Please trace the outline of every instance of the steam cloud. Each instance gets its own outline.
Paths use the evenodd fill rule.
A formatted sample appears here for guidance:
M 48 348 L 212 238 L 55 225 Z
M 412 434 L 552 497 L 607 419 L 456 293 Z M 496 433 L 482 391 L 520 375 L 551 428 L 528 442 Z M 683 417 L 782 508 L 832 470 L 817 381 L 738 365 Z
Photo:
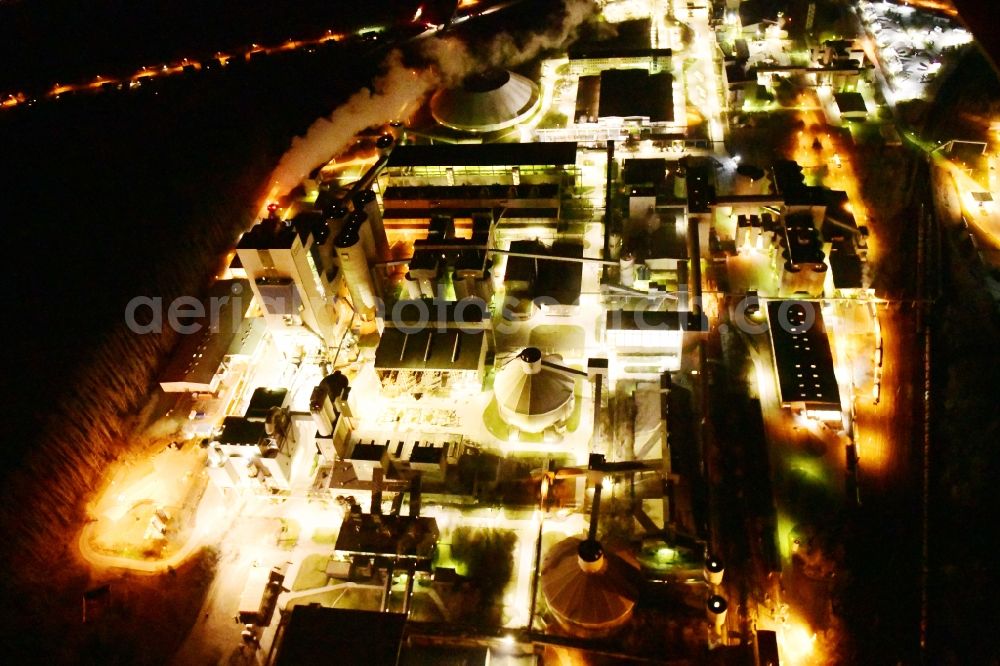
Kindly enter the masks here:
M 511 67 L 530 60 L 545 50 L 561 46 L 574 36 L 578 28 L 595 10 L 594 0 L 563 0 L 562 21 L 542 32 L 520 37 L 506 33 L 497 36 L 473 55 L 464 41 L 451 37 L 431 37 L 421 42 L 418 52 L 427 65 L 418 69 L 407 67 L 399 50 L 393 50 L 382 64 L 382 72 L 371 88 L 358 91 L 328 117 L 317 119 L 303 137 L 296 137 L 273 172 L 267 200 L 287 194 L 315 169 L 343 150 L 354 136 L 366 128 L 397 120 L 405 120 L 417 110 L 428 93 L 439 86 L 456 84 L 472 72 L 497 67 Z

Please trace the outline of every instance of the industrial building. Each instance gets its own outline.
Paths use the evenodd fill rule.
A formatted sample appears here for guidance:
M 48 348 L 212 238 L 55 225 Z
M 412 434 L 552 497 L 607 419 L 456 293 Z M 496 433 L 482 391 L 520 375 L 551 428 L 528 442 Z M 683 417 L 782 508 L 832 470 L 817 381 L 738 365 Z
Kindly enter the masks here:
M 577 160 L 576 144 L 571 142 L 549 142 L 545 143 L 461 144 L 406 145 L 396 147 L 390 155 L 387 165 L 388 187 L 414 186 L 499 185 L 538 185 L 546 183 L 572 184 Z
M 833 358 L 821 308 L 815 302 L 778 300 L 768 302 L 766 307 L 781 404 L 785 407 L 804 412 L 808 416 L 824 421 L 840 422 L 842 416 L 839 386 L 834 370 Z
M 226 416 L 216 437 L 206 441 L 209 452 L 209 476 L 220 488 L 257 487 L 288 490 L 291 478 L 291 463 L 297 447 L 297 442 L 291 418 L 285 405 L 288 393 L 286 389 L 269 389 L 261 387 L 255 390 L 243 417 Z
M 618 122 L 630 122 L 642 125 L 673 122 L 674 114 L 672 93 L 673 79 L 669 71 L 652 74 L 638 69 L 604 70 L 598 75 L 580 77 L 578 85 L 576 117 L 579 122 L 596 122 L 614 119 Z
M 867 287 L 864 266 L 867 250 L 865 235 L 850 210 L 845 192 L 805 184 L 802 168 L 795 161 L 776 161 L 767 172 L 749 165 L 740 165 L 746 175 L 738 176 L 734 193 L 713 198 L 711 204 L 717 216 L 711 231 L 717 247 L 728 247 L 730 252 L 767 256 L 775 281 L 773 294 L 782 297 L 807 296 L 812 297 L 827 296 L 858 297 L 870 293 Z
M 356 424 L 355 413 L 359 412 L 357 393 L 352 393 L 348 380 L 340 371 L 336 371 L 320 382 L 313 390 L 310 397 L 310 410 L 316 429 L 316 446 L 318 454 L 328 463 L 346 455 L 349 448 L 349 441 Z
M 374 367 L 384 394 L 395 395 L 414 392 L 447 395 L 453 392 L 478 391 L 481 387 L 490 340 L 485 302 L 476 297 L 461 301 L 449 303 L 430 301 L 396 301 L 386 319 L 386 324 L 375 352 Z
M 405 614 L 331 608 L 315 605 L 295 605 L 283 626 L 274 666 L 318 666 L 330 664 L 333 660 L 345 666 L 398 666 L 406 618 Z
M 160 377 L 160 387 L 166 392 L 195 392 L 216 393 L 225 374 L 237 359 L 248 361 L 255 357 L 263 341 L 264 329 L 261 319 L 247 316 L 252 300 L 250 285 L 247 280 L 232 279 L 216 281 L 196 307 L 200 315 L 183 324 L 196 330 L 186 334 L 182 332 L 179 342 L 167 366 Z
M 708 320 L 704 315 L 688 312 L 651 310 L 647 311 L 630 311 L 616 310 L 606 312 L 605 328 L 605 340 L 612 354 L 616 376 L 650 379 L 658 379 L 664 372 L 675 371 L 680 368 L 681 358 L 685 337 L 708 331 Z
M 311 229 L 299 227 L 273 216 L 261 221 L 241 237 L 237 247 L 237 253 L 254 295 L 261 309 L 269 331 L 280 341 L 300 339 L 304 337 L 330 344 L 336 339 L 337 321 L 332 301 L 333 295 L 321 279 L 315 249 L 316 237 Z

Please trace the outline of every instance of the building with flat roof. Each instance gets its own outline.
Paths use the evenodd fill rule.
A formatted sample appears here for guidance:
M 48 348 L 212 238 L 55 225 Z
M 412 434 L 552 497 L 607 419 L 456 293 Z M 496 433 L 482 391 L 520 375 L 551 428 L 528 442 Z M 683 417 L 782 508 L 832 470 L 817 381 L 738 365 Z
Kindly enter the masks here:
M 355 415 L 360 411 L 358 403 L 359 399 L 353 390 L 346 376 L 338 370 L 319 382 L 310 395 L 310 413 L 316 428 L 315 444 L 318 452 L 326 462 L 331 463 L 339 456 L 347 455 L 349 440 L 355 424 Z
M 582 76 L 592 75 L 609 68 L 631 68 L 646 69 L 655 73 L 671 68 L 672 50 L 668 48 L 651 48 L 647 46 L 636 47 L 596 42 L 575 44 L 569 48 L 568 56 L 570 72 Z
M 673 77 L 669 72 L 650 73 L 642 69 L 609 69 L 593 75 L 583 76 L 578 79 L 575 120 L 581 123 L 610 121 L 616 123 L 625 122 L 642 125 L 653 123 L 670 123 L 674 122 Z
M 783 233 L 778 235 L 780 253 L 779 292 L 784 296 L 803 294 L 810 296 L 818 296 L 822 294 L 828 268 L 825 259 L 822 240 L 810 214 L 802 212 L 783 215 Z
M 386 168 L 389 186 L 462 185 L 510 185 L 552 183 L 561 183 L 576 172 L 577 146 L 576 142 L 544 142 L 532 143 L 454 144 L 410 145 L 397 146 L 390 155 Z
M 289 489 L 292 462 L 297 445 L 288 410 L 284 407 L 288 394 L 286 388 L 272 389 L 259 387 L 254 392 L 243 416 L 226 416 L 218 433 L 211 441 L 207 441 L 210 478 L 221 488 L 261 485 L 269 489 Z
M 404 646 L 401 656 L 400 666 L 489 666 L 492 662 L 492 653 L 490 647 L 479 645 L 470 646 L 450 645 L 415 645 L 411 643 Z
M 294 606 L 280 632 L 274 664 L 278 666 L 326 666 L 330 664 L 341 666 L 398 666 L 406 614 L 323 607 L 317 604 Z
M 584 257 L 582 243 L 570 240 L 556 240 L 549 247 L 536 239 L 526 240 L 514 240 L 510 244 L 504 280 L 507 295 L 519 301 L 510 311 L 517 318 L 529 318 L 537 309 L 546 314 L 569 315 L 575 313 L 580 302 L 583 274 L 583 262 L 572 260 Z
M 201 315 L 184 323 L 197 326 L 198 330 L 189 334 L 182 334 L 169 363 L 160 377 L 160 387 L 167 392 L 216 392 L 228 367 L 227 362 L 235 357 L 252 357 L 263 340 L 264 330 L 260 318 L 246 318 L 252 298 L 249 281 L 240 279 L 218 281 L 211 286 L 201 304 Z
M 600 76 L 600 97 L 597 117 L 601 119 L 608 118 L 634 119 L 640 122 L 653 123 L 674 122 L 673 90 L 673 77 L 668 71 L 651 74 L 642 70 L 632 69 L 616 70 L 604 70 Z
M 679 370 L 684 340 L 687 334 L 697 334 L 708 330 L 708 322 L 705 315 L 684 311 L 632 310 L 611 310 L 605 314 L 604 339 L 612 354 L 612 376 L 619 377 L 656 379 L 664 372 Z
M 859 92 L 838 92 L 834 94 L 834 99 L 838 112 L 843 120 L 863 120 L 867 118 L 868 110 L 863 97 Z
M 486 330 L 464 330 L 456 328 L 438 330 L 429 326 L 425 328 L 404 330 L 393 327 L 385 327 L 375 353 L 374 366 L 382 386 L 384 396 L 389 397 L 411 392 L 446 395 L 449 391 L 477 388 L 481 385 L 488 345 Z
M 820 305 L 815 302 L 787 300 L 767 302 L 769 329 L 779 387 L 779 397 L 783 407 L 803 410 L 807 415 L 826 421 L 839 421 L 841 417 L 841 402 L 838 383 L 835 374 L 830 342 L 827 334 Z
M 371 482 L 374 478 L 376 470 L 382 470 L 383 474 L 387 471 L 390 459 L 388 445 L 371 442 L 355 441 L 344 459 L 350 462 L 354 470 L 356 478 L 361 481 Z
M 441 167 L 445 166 L 466 167 L 501 166 L 505 167 L 522 166 L 546 166 L 575 164 L 577 145 L 572 142 L 552 142 L 544 143 L 441 144 L 423 145 L 401 145 L 395 148 L 390 155 L 387 165 L 392 175 L 394 169 L 406 167 Z

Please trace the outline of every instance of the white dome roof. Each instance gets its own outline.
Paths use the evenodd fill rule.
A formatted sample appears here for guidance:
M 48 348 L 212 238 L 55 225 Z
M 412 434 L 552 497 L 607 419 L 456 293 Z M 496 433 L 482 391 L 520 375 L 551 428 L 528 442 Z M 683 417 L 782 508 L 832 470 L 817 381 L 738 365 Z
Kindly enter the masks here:
M 494 381 L 494 390 L 501 417 L 508 423 L 526 432 L 539 432 L 570 415 L 573 411 L 575 382 L 573 376 L 542 364 L 542 353 L 536 348 L 530 347 L 525 349 L 498 372 Z M 561 362 L 561 356 L 551 355 L 543 360 L 555 363 Z
M 532 82 L 523 76 L 504 70 L 470 76 L 458 87 L 437 90 L 431 100 L 431 112 L 437 123 L 457 130 L 471 132 L 490 132 L 512 126 L 530 115 L 539 105 L 538 87 Z

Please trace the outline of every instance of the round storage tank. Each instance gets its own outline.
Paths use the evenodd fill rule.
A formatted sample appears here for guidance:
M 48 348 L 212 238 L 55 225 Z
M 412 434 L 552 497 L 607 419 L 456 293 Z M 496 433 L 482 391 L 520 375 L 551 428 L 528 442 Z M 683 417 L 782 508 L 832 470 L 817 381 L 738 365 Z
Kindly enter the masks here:
M 620 275 L 620 281 L 623 287 L 632 287 L 635 281 L 634 260 L 633 255 L 629 252 L 622 254 L 619 261 Z
M 549 610 L 563 628 L 577 635 L 591 637 L 606 636 L 618 630 L 631 618 L 641 584 L 641 577 L 637 567 L 618 554 L 606 551 L 598 541 L 570 537 L 554 545 L 546 555 L 542 565 L 540 580 L 541 590 Z
M 378 204 L 377 197 L 373 190 L 369 189 L 358 193 L 354 198 L 355 211 L 363 212 L 366 216 L 373 242 L 376 255 L 380 261 L 388 261 L 390 257 L 388 241 L 384 227 L 381 210 Z
M 494 383 L 494 391 L 501 417 L 509 424 L 525 432 L 536 433 L 567 419 L 574 409 L 575 378 L 565 372 L 544 364 L 541 350 L 530 346 L 508 363 L 497 373 Z M 543 359 L 556 365 L 563 360 L 556 354 Z
M 466 78 L 460 86 L 438 90 L 431 99 L 431 112 L 437 123 L 456 130 L 475 133 L 490 132 L 510 127 L 524 120 L 537 110 L 540 99 L 537 86 L 526 77 L 504 70 L 475 74 Z
M 720 631 L 724 625 L 726 620 L 728 605 L 725 599 L 718 595 L 711 595 L 706 602 L 706 613 L 709 621 L 713 623 L 716 631 Z
M 722 561 L 715 557 L 709 556 L 705 561 L 703 571 L 703 575 L 706 581 L 710 584 L 716 586 L 721 584 L 724 576 L 724 567 Z
M 357 222 L 356 214 L 352 214 L 346 222 L 340 234 L 335 241 L 339 263 L 355 309 L 363 318 L 370 319 L 375 309 L 376 301 L 372 278 L 362 243 L 360 234 L 362 225 Z

